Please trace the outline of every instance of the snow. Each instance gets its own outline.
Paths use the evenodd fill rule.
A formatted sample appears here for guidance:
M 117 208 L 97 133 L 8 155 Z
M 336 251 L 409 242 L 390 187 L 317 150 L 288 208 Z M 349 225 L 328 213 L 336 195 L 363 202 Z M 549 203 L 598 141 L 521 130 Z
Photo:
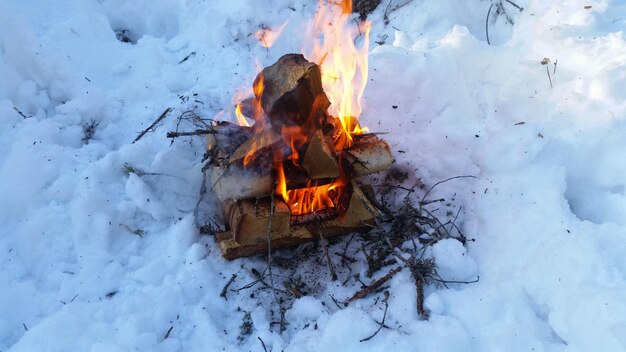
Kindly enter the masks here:
M 306 45 L 304 25 L 314 14 L 315 0 L 253 1 L 96 1 L 4 0 L 0 2 L 0 259 L 0 351 L 149 351 L 262 350 L 261 339 L 269 351 L 416 351 L 626 351 L 626 80 L 626 6 L 620 1 L 515 1 L 524 11 L 502 2 L 514 25 L 489 1 L 412 1 L 390 13 L 385 26 L 385 1 L 372 15 L 369 69 L 362 120 L 373 131 L 384 131 L 399 164 L 428 187 L 453 176 L 473 175 L 439 184 L 430 196 L 447 198 L 460 213 L 458 225 L 471 240 L 466 246 L 450 238 L 428 249 L 446 280 L 479 282 L 426 288 L 425 300 L 429 321 L 417 316 L 415 288 L 409 271 L 403 270 L 385 286 L 390 294 L 384 328 L 369 341 L 359 342 L 377 329 L 385 311 L 381 292 L 339 308 L 330 298 L 347 299 L 361 287 L 344 272 L 333 282 L 324 267 L 312 268 L 314 260 L 291 259 L 291 265 L 304 282 L 317 282 L 310 295 L 297 299 L 285 314 L 290 324 L 282 334 L 275 324 L 275 301 L 265 290 L 228 291 L 226 301 L 219 293 L 233 273 L 238 273 L 232 290 L 255 280 L 249 269 L 264 270 L 266 257 L 224 261 L 213 238 L 199 233 L 193 215 L 202 178 L 203 138 L 178 139 L 171 145 L 164 132 L 176 129 L 176 116 L 189 109 L 206 118 L 233 119 L 233 96 L 248 92 L 258 69 Z M 263 26 L 277 28 L 287 21 L 283 34 L 269 50 L 261 46 L 253 34 Z M 170 105 L 176 109 L 157 129 L 134 144 L 134 138 Z M 253 326 L 249 335 L 239 335 L 246 312 Z M 126 163 L 148 174 L 122 172 Z M 123 43 L 115 37 L 123 28 L 131 43 Z M 93 137 L 86 139 L 84 129 L 97 123 Z M 357 264 L 351 269 L 365 278 L 366 267 Z M 489 40 L 487 44 L 485 21 L 490 6 Z M 331 252 L 342 251 L 345 241 L 333 245 Z M 294 254 L 285 250 L 278 255 L 288 259 Z

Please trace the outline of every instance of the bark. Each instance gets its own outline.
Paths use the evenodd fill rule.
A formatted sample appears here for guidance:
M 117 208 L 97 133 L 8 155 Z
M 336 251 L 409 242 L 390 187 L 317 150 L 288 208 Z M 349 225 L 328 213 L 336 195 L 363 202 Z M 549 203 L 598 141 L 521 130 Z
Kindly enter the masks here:
M 265 68 L 256 78 L 254 84 L 255 98 L 261 100 L 263 109 L 277 132 L 281 131 L 283 126 L 307 126 L 307 130 L 311 131 L 322 126 L 322 123 L 325 119 L 325 112 L 331 104 L 323 91 L 319 66 L 306 60 L 301 54 L 288 54 L 283 56 L 274 64 Z

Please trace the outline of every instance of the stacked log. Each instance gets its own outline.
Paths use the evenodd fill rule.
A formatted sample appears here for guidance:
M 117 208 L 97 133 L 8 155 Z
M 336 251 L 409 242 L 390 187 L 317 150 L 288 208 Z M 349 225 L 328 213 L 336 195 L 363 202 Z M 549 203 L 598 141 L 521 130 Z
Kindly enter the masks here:
M 380 214 L 374 205 L 367 199 L 354 179 L 390 169 L 394 160 L 388 144 L 374 134 L 352 135 L 352 145 L 336 151 L 334 138 L 341 127 L 338 120 L 327 113 L 330 102 L 323 90 L 319 66 L 306 60 L 301 54 L 289 54 L 282 57 L 274 64 L 262 70 L 255 80 L 253 88 L 255 96 L 245 101 L 242 111 L 255 112 L 255 127 L 235 127 L 231 124 L 216 126 L 217 133 L 210 135 L 208 141 L 211 164 L 208 174 L 207 187 L 216 193 L 223 205 L 228 229 L 217 236 L 224 257 L 231 259 L 265 251 L 270 241 L 273 249 L 325 236 L 333 236 L 351 232 L 368 230 Z M 289 206 L 278 195 L 274 196 L 278 169 L 285 174 L 287 190 L 291 190 L 341 181 L 346 190 L 335 207 L 300 215 L 292 215 Z M 354 118 L 352 124 L 359 123 Z

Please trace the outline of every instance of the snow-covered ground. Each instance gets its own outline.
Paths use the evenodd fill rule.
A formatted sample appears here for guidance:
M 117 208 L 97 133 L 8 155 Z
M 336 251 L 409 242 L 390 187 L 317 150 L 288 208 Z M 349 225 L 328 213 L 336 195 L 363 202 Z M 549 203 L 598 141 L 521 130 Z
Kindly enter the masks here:
M 417 316 L 415 291 L 410 273 L 405 269 L 390 281 L 386 327 L 369 341 L 359 342 L 377 329 L 384 313 L 379 292 L 339 309 L 329 295 L 345 301 L 361 286 L 321 279 L 317 293 L 296 300 L 286 314 L 289 325 L 282 334 L 273 322 L 272 300 L 260 301 L 252 289 L 218 296 L 232 274 L 238 275 L 231 289 L 254 281 L 249 268 L 264 269 L 264 257 L 224 261 L 212 237 L 198 234 L 193 215 L 201 182 L 202 137 L 178 139 L 171 145 L 164 132 L 176 129 L 176 116 L 189 109 L 207 118 L 233 119 L 233 96 L 250 87 L 258 68 L 306 45 L 304 23 L 313 17 L 316 1 L 92 0 L 0 0 L 0 331 L 0 351 L 162 351 L 263 350 L 282 351 L 624 351 L 626 345 L 626 5 L 617 0 L 564 1 L 516 0 L 523 12 L 507 1 L 412 1 L 389 13 L 401 0 L 386 1 L 369 17 L 373 22 L 370 51 L 370 80 L 366 88 L 362 120 L 371 130 L 390 132 L 383 137 L 392 144 L 398 164 L 407 166 L 427 187 L 453 176 L 474 175 L 440 184 L 433 192 L 454 202 L 461 211 L 459 226 L 472 241 L 465 247 L 451 238 L 432 247 L 442 277 L 452 280 L 481 279 L 477 283 L 425 289 L 429 321 Z M 289 20 L 283 34 L 269 50 L 261 46 L 254 34 L 261 26 L 277 27 Z M 132 144 L 137 135 L 170 105 L 175 111 L 153 132 Z M 124 164 L 158 175 L 123 172 Z M 490 6 L 489 40 L 487 44 L 485 20 Z M 123 43 L 115 36 L 122 31 L 132 43 Z M 95 127 L 93 135 L 85 138 L 89 126 Z M 292 266 L 309 265 L 294 259 Z

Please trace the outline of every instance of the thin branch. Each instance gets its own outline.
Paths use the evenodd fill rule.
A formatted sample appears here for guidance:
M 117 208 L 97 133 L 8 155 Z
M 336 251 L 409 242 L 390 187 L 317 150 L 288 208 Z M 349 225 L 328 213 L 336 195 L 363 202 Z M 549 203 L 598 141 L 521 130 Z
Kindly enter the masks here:
M 332 281 L 336 281 L 338 277 L 334 269 L 334 266 L 331 260 L 326 243 L 326 241 L 322 234 L 321 230 L 318 225 L 318 231 L 320 239 L 324 254 L 326 258 L 327 262 L 331 275 L 331 279 Z
M 193 131 L 183 132 L 169 131 L 166 136 L 168 138 L 175 138 L 187 136 L 195 136 L 200 135 L 215 134 L 218 132 L 213 129 L 197 129 Z
M 330 294 L 329 295 L 331 299 L 340 310 L 344 308 L 345 307 L 342 307 L 336 299 L 335 297 Z
M 226 284 L 223 288 L 220 294 L 220 297 L 222 297 L 226 300 L 228 300 L 226 294 L 229 287 L 236 278 L 237 276 L 237 274 L 233 274 Z
M 202 182 L 200 186 L 199 195 L 199 197 L 194 208 L 194 221 L 197 227 L 199 228 L 201 227 L 199 219 L 199 213 L 200 205 L 202 202 L 207 192 L 206 182 L 207 180 L 207 176 L 208 162 L 202 169 L 203 176 L 202 178 Z
M 268 247 L 267 254 L 267 268 L 271 286 L 273 288 L 273 292 L 276 304 L 280 307 L 280 330 L 281 332 L 285 331 L 286 327 L 285 316 L 285 310 L 282 306 L 277 294 L 278 289 L 276 289 L 274 283 L 274 279 L 272 271 L 272 257 L 271 250 L 272 252 L 271 239 L 271 231 L 272 221 L 275 211 L 274 192 L 270 192 L 270 212 L 268 220 L 267 235 L 267 243 Z
M 518 9 L 521 13 L 524 9 L 524 8 L 518 5 L 510 0 L 504 0 L 507 2 Z
M 413 1 L 414 0 L 408 0 L 403 3 L 404 4 L 396 5 L 392 8 L 391 7 L 392 0 L 390 0 L 384 12 L 384 25 L 388 25 L 390 21 L 389 19 L 389 15 L 393 12 L 407 5 Z
M 402 270 L 403 266 L 398 266 L 390 271 L 390 272 L 379 279 L 374 281 L 370 285 L 355 293 L 347 302 L 352 302 L 358 299 L 362 298 L 366 296 L 380 287 L 388 281 L 394 276 Z
M 558 61 L 558 60 L 559 59 L 555 60 L 554 65 L 553 75 L 555 75 Z
M 32 116 L 28 116 L 26 115 L 16 107 L 14 106 L 13 108 L 19 115 L 25 119 L 30 118 L 34 117 Z
M 490 13 L 494 4 L 492 3 L 489 8 L 486 18 L 485 24 L 486 34 L 486 39 L 489 46 L 490 44 L 489 33 L 489 29 L 488 25 L 489 21 Z
M 549 70 L 549 68 L 546 64 L 546 70 L 549 80 L 549 82 L 552 89 L 553 86 L 553 82 L 552 84 L 551 76 Z
M 166 118 L 169 113 L 174 109 L 170 107 L 167 107 L 163 112 L 149 127 L 142 131 L 132 143 L 134 143 L 141 139 L 145 134 L 154 129 L 156 125 Z
M 452 233 L 452 231 L 456 226 L 455 227 L 456 220 L 457 220 L 462 208 L 462 206 L 459 206 L 459 208 L 456 214 L 454 219 L 452 220 L 451 224 L 452 224 L 448 233 Z
M 173 326 L 170 326 L 170 327 L 167 331 L 164 337 L 164 339 L 167 339 L 170 335 L 173 329 Z
M 471 175 L 462 175 L 460 176 L 456 176 L 440 181 L 436 183 L 431 187 L 430 188 L 421 199 L 420 203 L 424 202 L 425 199 L 435 187 L 441 184 L 455 179 L 466 178 L 476 178 L 475 176 Z
M 383 300 L 384 304 L 385 302 L 385 307 L 383 316 L 382 320 L 379 324 L 379 326 L 377 330 L 371 335 L 365 338 L 360 340 L 360 342 L 363 342 L 368 341 L 377 335 L 380 330 L 385 326 L 385 321 L 388 308 L 389 291 L 385 291 L 384 294 L 385 298 Z
M 261 338 L 260 336 L 258 337 L 257 337 L 261 343 L 263 348 L 264 352 L 267 352 L 267 350 L 266 346 L 264 342 Z
M 470 281 L 464 281 L 450 280 L 446 280 L 439 278 L 433 278 L 434 280 L 439 282 L 443 284 L 470 284 L 479 282 L 480 276 L 476 276 L 478 277 L 474 280 Z

